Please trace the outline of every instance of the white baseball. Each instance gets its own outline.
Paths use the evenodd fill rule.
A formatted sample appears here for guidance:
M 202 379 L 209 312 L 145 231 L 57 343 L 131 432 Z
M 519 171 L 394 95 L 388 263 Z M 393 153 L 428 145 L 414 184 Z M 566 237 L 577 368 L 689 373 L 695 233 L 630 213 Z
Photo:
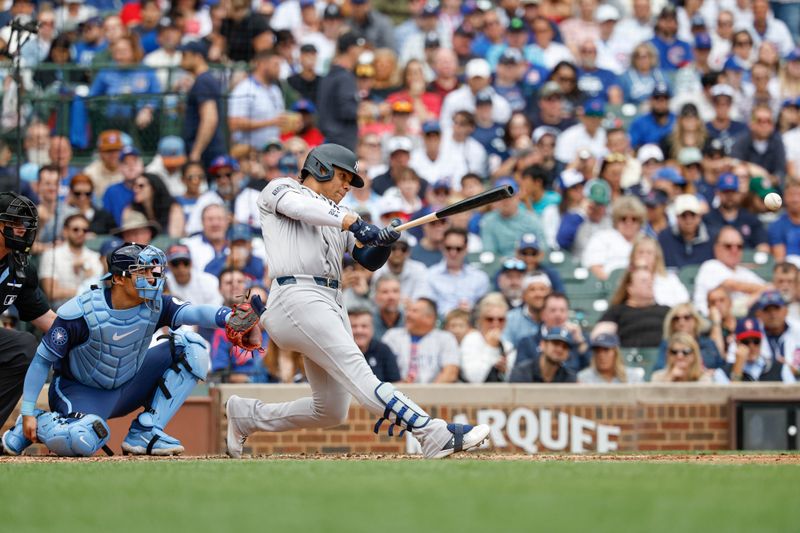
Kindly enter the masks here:
M 773 192 L 766 195 L 764 199 L 765 206 L 769 209 L 774 211 L 780 209 L 782 203 L 782 199 L 780 195 Z

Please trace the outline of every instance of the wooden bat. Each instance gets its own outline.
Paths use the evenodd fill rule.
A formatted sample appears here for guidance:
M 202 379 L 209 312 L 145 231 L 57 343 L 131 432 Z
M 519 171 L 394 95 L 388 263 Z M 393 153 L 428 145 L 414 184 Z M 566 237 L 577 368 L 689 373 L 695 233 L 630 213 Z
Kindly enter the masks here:
M 399 232 L 407 230 L 439 219 L 443 219 L 450 216 L 468 211 L 511 197 L 514 193 L 513 188 L 509 185 L 494 188 L 462 200 L 429 214 L 396 227 L 395 230 Z M 356 246 L 359 247 L 363 246 L 360 242 L 356 241 Z

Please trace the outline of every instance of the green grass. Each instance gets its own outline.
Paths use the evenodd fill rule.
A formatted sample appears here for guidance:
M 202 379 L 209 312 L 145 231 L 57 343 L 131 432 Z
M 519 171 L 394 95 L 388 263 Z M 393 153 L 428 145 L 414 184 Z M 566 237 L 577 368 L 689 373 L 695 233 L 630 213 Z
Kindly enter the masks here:
M 800 466 L 622 462 L 438 461 L 139 461 L 0 464 L 0 528 L 7 533 L 34 531 L 92 532 L 96 531 L 150 533 L 157 531 L 184 532 L 364 532 L 579 531 L 715 532 L 798 531 L 800 527 L 795 498 L 800 481 Z

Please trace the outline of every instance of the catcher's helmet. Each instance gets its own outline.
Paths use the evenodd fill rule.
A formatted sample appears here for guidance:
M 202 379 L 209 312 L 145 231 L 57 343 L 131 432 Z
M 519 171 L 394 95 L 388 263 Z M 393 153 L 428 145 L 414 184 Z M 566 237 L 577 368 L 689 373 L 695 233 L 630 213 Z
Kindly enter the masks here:
M 107 255 L 108 273 L 101 279 L 106 280 L 110 279 L 115 275 L 133 278 L 132 274 L 141 271 L 150 270 L 154 281 L 150 281 L 145 277 L 140 277 L 135 280 L 135 286 L 140 297 L 146 300 L 148 304 L 152 301 L 159 300 L 163 291 L 165 283 L 165 270 L 167 263 L 166 255 L 159 249 L 153 246 L 126 242 Z
M 2 192 L 0 196 L 0 222 L 5 223 L 2 231 L 5 242 L 7 248 L 27 254 L 34 243 L 38 228 L 38 211 L 34 203 L 26 197 L 12 192 Z M 15 233 L 14 227 L 20 225 L 26 230 L 21 237 Z
M 334 166 L 348 172 L 352 173 L 353 177 L 351 184 L 353 187 L 360 188 L 364 186 L 364 180 L 358 173 L 358 163 L 357 158 L 352 151 L 340 145 L 334 144 L 325 144 L 313 148 L 308 155 L 301 171 L 301 178 L 305 179 L 310 175 L 318 181 L 323 182 L 331 180 L 334 175 Z

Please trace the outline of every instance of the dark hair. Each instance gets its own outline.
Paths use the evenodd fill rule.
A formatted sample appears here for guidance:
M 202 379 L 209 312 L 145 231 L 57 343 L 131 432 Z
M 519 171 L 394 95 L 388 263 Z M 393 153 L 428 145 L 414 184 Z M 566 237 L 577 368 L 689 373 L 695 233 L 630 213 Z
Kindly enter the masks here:
M 449 227 L 444 233 L 443 239 L 445 239 L 451 235 L 458 235 L 463 237 L 465 245 L 468 241 L 468 233 L 465 229 L 456 227 Z
M 146 179 L 149 183 L 152 189 L 152 211 L 158 222 L 162 228 L 167 228 L 169 220 L 170 210 L 175 201 L 161 178 L 156 175 L 148 173 L 145 173 L 140 176 Z M 145 208 L 142 204 L 133 201 L 130 208 L 143 214 L 149 219 L 150 217 Z
M 65 218 L 63 225 L 63 228 L 66 229 L 72 221 L 78 219 L 82 220 L 88 224 L 90 223 L 87 217 L 81 213 L 75 213 Z
M 513 140 L 510 136 L 510 126 L 512 121 L 515 117 L 520 116 L 525 120 L 526 125 L 528 129 L 528 138 L 531 135 L 533 130 L 531 121 L 526 114 L 520 111 L 514 111 L 504 127 L 504 132 L 503 139 L 508 147 L 510 148 Z
M 261 60 L 279 56 L 278 52 L 274 49 L 268 49 L 266 50 L 261 50 L 255 54 L 252 61 L 256 62 Z
M 437 303 L 433 300 L 429 298 L 425 297 L 419 297 L 416 301 L 425 303 L 429 308 L 430 312 L 432 312 L 433 316 L 436 317 L 438 316 L 438 308 Z
M 461 177 L 460 182 L 463 186 L 464 182 L 470 179 L 474 179 L 478 181 L 483 185 L 483 181 L 482 177 L 477 174 L 471 172 L 466 174 L 465 174 Z
M 548 177 L 548 173 L 542 166 L 538 165 L 531 165 L 523 170 L 522 177 L 527 177 L 535 180 L 539 180 L 546 184 Z
M 559 292 L 552 292 L 545 296 L 543 303 L 543 306 L 546 306 L 548 301 L 552 299 L 561 299 L 565 301 L 569 308 L 570 301 L 567 295 L 563 293 Z
M 220 285 L 222 281 L 222 277 L 227 274 L 238 273 L 243 274 L 241 275 L 246 276 L 244 272 L 242 270 L 232 266 L 226 266 L 220 273 L 218 278 L 219 280 Z
M 190 160 L 182 165 L 181 170 L 181 176 L 185 176 L 188 170 L 194 166 L 198 166 L 203 170 L 203 174 L 206 175 L 205 168 L 201 161 L 194 160 Z
M 53 172 L 54 172 L 59 175 L 59 170 L 57 166 L 53 164 L 49 164 L 41 167 L 38 171 L 37 176 L 37 180 L 39 180 L 40 182 L 43 173 L 48 171 Z
M 795 264 L 788 262 L 782 262 L 780 263 L 776 263 L 773 268 L 773 275 L 778 272 L 783 273 L 792 273 L 797 274 L 800 270 Z
M 461 110 L 454 113 L 453 118 L 459 117 L 463 118 L 468 121 L 470 126 L 475 127 L 476 124 L 474 114 L 468 111 Z
M 348 315 L 349 317 L 366 315 L 372 317 L 371 311 L 366 307 L 361 306 L 357 306 L 348 309 Z

